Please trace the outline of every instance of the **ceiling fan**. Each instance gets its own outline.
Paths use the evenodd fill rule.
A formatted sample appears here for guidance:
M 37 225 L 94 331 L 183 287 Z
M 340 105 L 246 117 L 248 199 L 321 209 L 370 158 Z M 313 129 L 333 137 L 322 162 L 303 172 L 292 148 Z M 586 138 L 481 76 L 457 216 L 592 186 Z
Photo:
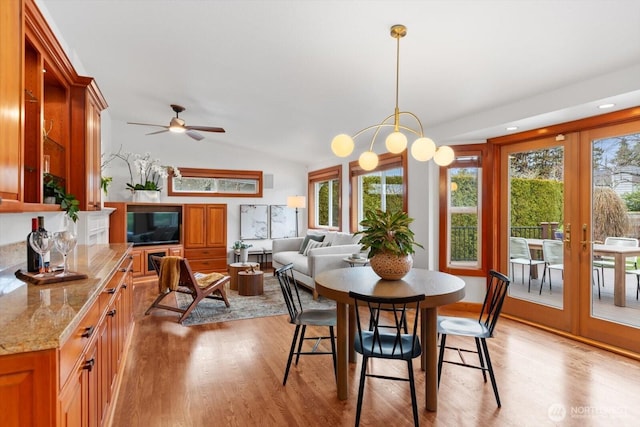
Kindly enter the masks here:
M 224 133 L 224 129 L 220 127 L 198 126 L 187 126 L 184 120 L 179 117 L 179 113 L 185 111 L 185 108 L 179 105 L 171 104 L 170 106 L 176 114 L 176 116 L 172 118 L 169 126 L 143 123 L 127 122 L 128 124 L 148 126 L 161 127 L 165 129 L 149 133 L 146 135 L 151 135 L 169 131 L 177 133 L 185 133 L 192 138 L 199 141 L 205 138 L 201 134 L 195 131 L 215 132 Z

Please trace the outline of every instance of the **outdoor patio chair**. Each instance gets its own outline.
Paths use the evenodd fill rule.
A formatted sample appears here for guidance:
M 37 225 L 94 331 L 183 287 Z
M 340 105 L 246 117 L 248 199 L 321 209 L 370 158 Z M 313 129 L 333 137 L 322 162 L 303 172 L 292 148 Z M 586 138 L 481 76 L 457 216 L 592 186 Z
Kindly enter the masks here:
M 600 283 L 600 277 L 602 277 L 602 285 L 604 288 L 604 268 L 614 268 L 615 265 L 614 256 L 603 256 L 596 256 L 593 261 L 593 268 L 599 268 L 601 273 L 598 277 L 598 283 Z M 606 237 L 604 244 L 607 245 L 617 245 L 622 246 L 637 247 L 639 243 L 638 239 L 634 238 L 618 237 Z M 628 274 L 634 274 L 629 270 L 636 270 L 638 269 L 636 257 L 630 257 L 626 259 L 625 268 Z
M 510 237 L 509 248 L 511 271 L 511 277 L 514 278 L 514 265 L 517 264 L 521 265 L 522 271 L 522 282 L 523 284 L 524 272 L 524 267 L 525 265 L 529 267 L 528 282 L 528 292 L 530 292 L 532 273 L 532 267 L 545 264 L 545 260 L 536 260 L 531 258 L 531 253 L 526 239 L 518 237 Z
M 539 292 L 540 295 L 548 273 L 550 293 L 552 290 L 551 270 L 560 270 L 563 278 L 564 268 L 563 262 L 564 242 L 557 240 L 551 240 L 545 239 L 542 243 L 542 248 L 544 264 L 544 270 Z

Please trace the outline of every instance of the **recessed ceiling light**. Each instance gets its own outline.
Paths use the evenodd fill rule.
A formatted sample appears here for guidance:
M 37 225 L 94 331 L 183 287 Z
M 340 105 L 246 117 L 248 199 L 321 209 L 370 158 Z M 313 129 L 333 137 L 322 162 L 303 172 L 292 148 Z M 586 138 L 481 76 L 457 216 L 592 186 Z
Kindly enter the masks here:
M 511 131 L 517 130 L 519 128 L 516 126 L 510 126 L 506 128 L 506 130 Z
M 600 109 L 606 109 L 614 107 L 616 105 L 613 103 L 609 103 L 605 104 L 602 104 L 597 107 Z

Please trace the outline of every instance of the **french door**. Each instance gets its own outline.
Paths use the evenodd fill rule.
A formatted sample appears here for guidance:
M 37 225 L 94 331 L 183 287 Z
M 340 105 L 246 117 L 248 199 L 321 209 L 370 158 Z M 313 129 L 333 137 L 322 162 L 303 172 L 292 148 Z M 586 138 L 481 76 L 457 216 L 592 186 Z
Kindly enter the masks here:
M 640 302 L 637 297 L 640 292 L 640 249 L 626 248 L 622 251 L 603 244 L 607 237 L 616 237 L 626 245 L 635 246 L 640 235 L 640 222 L 632 210 L 640 208 L 633 203 L 637 195 L 640 199 L 640 122 L 599 127 L 594 129 L 502 145 L 499 149 L 499 190 L 500 267 L 513 278 L 504 309 L 505 313 L 546 326 L 624 349 L 640 353 Z M 513 253 L 522 239 L 527 242 L 529 254 Z

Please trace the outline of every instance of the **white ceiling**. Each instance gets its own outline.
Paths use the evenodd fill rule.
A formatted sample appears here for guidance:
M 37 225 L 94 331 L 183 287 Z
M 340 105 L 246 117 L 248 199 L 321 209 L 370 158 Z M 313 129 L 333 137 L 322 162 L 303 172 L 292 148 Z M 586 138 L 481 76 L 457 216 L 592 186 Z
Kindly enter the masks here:
M 439 144 L 473 142 L 508 133 L 504 127 L 515 124 L 520 131 L 602 113 L 595 107 L 608 100 L 616 103 L 614 110 L 640 105 L 640 1 L 636 0 L 459 0 L 403 1 L 283 0 L 279 1 L 131 0 L 37 0 L 66 43 L 74 64 L 80 58 L 82 72 L 95 78 L 107 101 L 112 121 L 167 124 L 174 113 L 168 105 L 176 102 L 188 109 L 180 115 L 188 125 L 219 126 L 228 130 L 225 134 L 207 133 L 200 143 L 181 134 L 143 135 L 158 129 L 138 126 L 140 138 L 170 138 L 176 144 L 201 144 L 203 150 L 214 151 L 217 143 L 279 153 L 284 157 L 308 164 L 331 159 L 330 141 L 338 132 L 351 134 L 392 114 L 395 102 L 395 40 L 388 35 L 390 26 L 399 23 L 408 26 L 408 35 L 401 40 L 399 109 L 413 112 L 422 120 L 426 133 Z M 359 137 L 357 151 L 362 151 L 371 139 Z

